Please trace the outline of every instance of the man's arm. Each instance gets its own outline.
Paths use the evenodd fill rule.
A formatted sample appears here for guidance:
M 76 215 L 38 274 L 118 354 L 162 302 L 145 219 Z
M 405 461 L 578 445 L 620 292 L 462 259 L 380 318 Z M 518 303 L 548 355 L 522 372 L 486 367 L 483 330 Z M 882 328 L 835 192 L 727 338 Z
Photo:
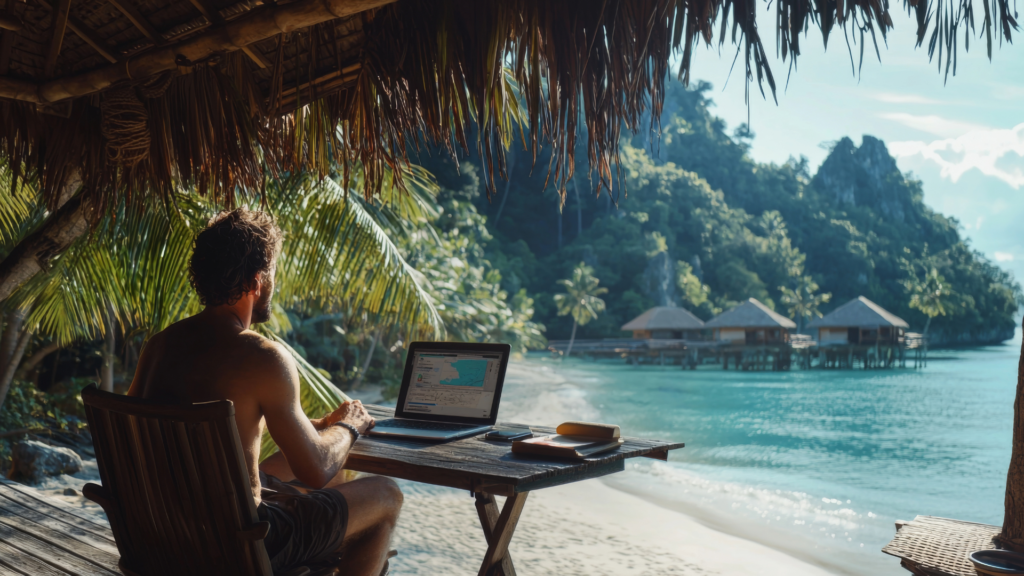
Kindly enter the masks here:
M 258 387 L 260 408 L 266 420 L 268 430 L 287 460 L 289 466 L 297 479 L 315 489 L 322 488 L 340 472 L 353 442 L 352 433 L 345 428 L 329 425 L 337 421 L 344 421 L 353 425 L 362 433 L 372 425 L 372 420 L 359 403 L 345 403 L 330 415 L 320 420 L 324 429 L 318 430 L 302 410 L 299 395 L 300 382 L 294 360 L 275 344 L 271 344 L 268 353 L 269 367 Z

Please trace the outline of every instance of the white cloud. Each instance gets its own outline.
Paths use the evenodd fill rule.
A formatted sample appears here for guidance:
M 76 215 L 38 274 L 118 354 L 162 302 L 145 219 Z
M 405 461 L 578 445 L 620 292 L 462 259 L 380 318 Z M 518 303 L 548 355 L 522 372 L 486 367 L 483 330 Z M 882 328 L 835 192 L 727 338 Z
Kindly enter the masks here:
M 916 115 L 905 113 L 882 113 L 879 117 L 900 123 L 911 128 L 945 138 L 954 138 L 974 131 L 989 130 L 986 126 L 941 117 L 936 115 Z
M 995 260 L 999 262 L 1004 262 L 1013 261 L 1015 258 L 1013 254 L 1009 253 L 996 251 L 994 254 Z
M 942 177 L 947 178 L 956 183 L 963 174 L 972 169 L 977 169 L 983 174 L 997 178 L 1018 189 L 1024 186 L 1024 122 L 1011 129 L 989 129 L 975 130 L 959 136 L 930 142 L 913 141 L 895 142 L 888 145 L 890 152 L 897 157 L 908 157 L 918 155 L 939 165 Z
M 914 104 L 927 105 L 942 104 L 942 102 L 915 94 L 880 92 L 872 95 L 872 98 L 879 101 L 892 104 Z

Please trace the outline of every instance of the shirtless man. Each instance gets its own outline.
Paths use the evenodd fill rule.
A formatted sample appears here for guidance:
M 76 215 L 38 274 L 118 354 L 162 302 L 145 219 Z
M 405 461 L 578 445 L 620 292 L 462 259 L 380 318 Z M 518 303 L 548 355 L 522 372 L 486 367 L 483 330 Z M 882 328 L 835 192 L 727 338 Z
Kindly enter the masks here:
M 270 320 L 276 258 L 281 246 L 281 234 L 269 214 L 241 209 L 216 215 L 195 241 L 188 275 L 205 308 L 201 313 L 174 324 L 147 341 L 128 395 L 152 399 L 188 403 L 228 399 L 234 403 L 235 417 L 260 518 L 272 524 L 265 544 L 276 574 L 299 565 L 342 565 L 345 574 L 375 576 L 386 573 L 388 544 L 401 507 L 403 496 L 394 480 L 378 476 L 343 482 L 343 464 L 356 438 L 375 423 L 359 401 L 346 402 L 320 420 L 305 417 L 299 402 L 299 378 L 294 361 L 281 346 L 250 330 L 250 325 Z M 258 465 L 264 424 L 281 451 Z

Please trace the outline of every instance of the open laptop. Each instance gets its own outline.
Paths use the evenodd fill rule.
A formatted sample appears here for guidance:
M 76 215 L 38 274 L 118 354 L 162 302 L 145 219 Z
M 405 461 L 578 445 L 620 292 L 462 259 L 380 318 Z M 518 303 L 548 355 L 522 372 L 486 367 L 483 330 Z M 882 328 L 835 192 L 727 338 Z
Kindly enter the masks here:
M 490 430 L 496 421 L 500 397 L 510 352 L 509 344 L 456 343 L 448 342 L 415 342 L 410 345 L 394 418 L 378 421 L 368 433 L 375 436 L 413 438 L 432 440 L 449 440 L 477 434 Z

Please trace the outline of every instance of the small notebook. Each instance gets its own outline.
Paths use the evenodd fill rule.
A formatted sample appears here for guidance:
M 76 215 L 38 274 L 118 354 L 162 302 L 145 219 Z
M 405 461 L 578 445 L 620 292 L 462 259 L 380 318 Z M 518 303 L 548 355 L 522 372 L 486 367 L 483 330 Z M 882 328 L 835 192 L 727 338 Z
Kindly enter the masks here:
M 624 442 L 619 436 L 619 426 L 579 422 L 567 422 L 558 426 L 555 435 L 542 436 L 513 442 L 511 451 L 516 454 L 539 455 L 579 459 L 616 449 Z

